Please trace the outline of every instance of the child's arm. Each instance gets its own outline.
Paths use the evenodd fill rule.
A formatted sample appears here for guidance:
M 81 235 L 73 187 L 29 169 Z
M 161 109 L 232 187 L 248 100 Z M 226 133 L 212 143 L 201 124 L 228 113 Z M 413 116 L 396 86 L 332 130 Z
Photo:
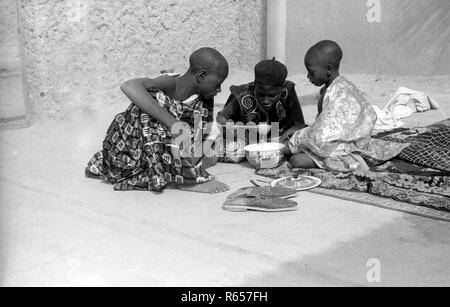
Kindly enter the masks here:
M 235 121 L 237 116 L 239 116 L 240 112 L 240 109 L 239 104 L 235 96 L 234 95 L 230 95 L 222 111 L 219 112 L 216 118 L 216 121 L 221 125 L 226 125 L 227 121 L 231 120 Z
M 294 86 L 289 94 L 290 98 L 288 101 L 287 108 L 289 119 L 290 124 L 290 128 L 286 130 L 280 138 L 280 142 L 284 143 L 297 131 L 306 127 L 305 123 L 304 118 L 299 100 Z
M 159 89 L 165 93 L 169 93 L 173 91 L 175 87 L 175 79 L 168 76 L 162 76 L 154 79 L 146 78 L 133 79 L 125 82 L 121 85 L 121 89 L 126 96 L 140 109 L 144 112 L 150 115 L 170 129 L 177 120 L 176 118 L 169 114 L 167 110 L 159 105 L 157 101 L 149 94 L 147 90 L 152 88 Z
M 291 121 L 296 129 L 300 129 L 305 127 L 305 123 L 304 118 L 301 107 L 295 88 L 294 87 L 289 95 L 292 97 L 289 100 L 288 110 Z
M 304 128 L 305 128 L 305 125 L 293 125 L 286 131 L 282 134 L 279 140 L 280 143 L 284 143 L 289 141 L 289 140 L 295 132 Z
M 322 112 L 323 106 L 323 102 L 324 96 L 326 89 L 325 85 L 323 88 L 321 88 L 319 95 L 317 107 L 318 111 L 318 115 Z
M 285 156 L 290 156 L 292 154 L 289 147 L 289 139 L 287 139 L 282 142 L 281 143 L 285 145 L 285 146 L 282 151 L 282 154 Z

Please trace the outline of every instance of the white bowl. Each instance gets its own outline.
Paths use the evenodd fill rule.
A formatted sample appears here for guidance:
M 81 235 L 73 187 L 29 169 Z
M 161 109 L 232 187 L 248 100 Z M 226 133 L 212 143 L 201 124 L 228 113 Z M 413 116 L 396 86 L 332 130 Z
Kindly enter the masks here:
M 264 143 L 254 144 L 248 145 L 244 147 L 245 153 L 247 159 L 251 165 L 257 168 L 274 168 L 278 166 L 282 162 L 283 152 L 285 145 L 280 143 Z

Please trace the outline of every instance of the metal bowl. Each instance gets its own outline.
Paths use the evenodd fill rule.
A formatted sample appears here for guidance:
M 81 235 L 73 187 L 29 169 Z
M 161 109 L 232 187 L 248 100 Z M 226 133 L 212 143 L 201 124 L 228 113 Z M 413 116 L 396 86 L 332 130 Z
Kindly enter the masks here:
M 244 147 L 246 157 L 250 164 L 256 168 L 274 168 L 278 166 L 282 162 L 283 154 L 284 144 L 278 143 L 268 142 L 270 143 L 261 143 L 248 145 Z

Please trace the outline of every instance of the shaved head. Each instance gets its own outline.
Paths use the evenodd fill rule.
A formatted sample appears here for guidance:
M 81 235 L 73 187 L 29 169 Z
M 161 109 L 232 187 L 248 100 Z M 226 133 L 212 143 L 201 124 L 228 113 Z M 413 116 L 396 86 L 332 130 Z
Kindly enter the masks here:
M 342 50 L 339 45 L 335 42 L 330 40 L 324 40 L 317 43 L 310 48 L 307 52 L 305 56 L 305 62 L 309 62 L 313 61 L 325 65 L 332 64 L 337 69 L 339 69 L 340 63 L 342 59 L 343 55 Z
M 228 63 L 224 56 L 214 48 L 204 47 L 193 52 L 190 57 L 189 60 L 190 65 L 188 70 L 185 75 L 191 80 L 193 81 L 195 88 L 195 93 L 198 94 L 207 99 L 212 98 L 221 92 L 221 86 L 223 82 L 227 77 L 229 72 L 229 68 Z
M 223 55 L 218 51 L 215 48 L 204 47 L 197 50 L 192 53 L 189 59 L 190 66 L 189 71 L 193 73 L 196 73 L 203 70 L 209 74 L 228 75 L 229 66 L 227 61 Z

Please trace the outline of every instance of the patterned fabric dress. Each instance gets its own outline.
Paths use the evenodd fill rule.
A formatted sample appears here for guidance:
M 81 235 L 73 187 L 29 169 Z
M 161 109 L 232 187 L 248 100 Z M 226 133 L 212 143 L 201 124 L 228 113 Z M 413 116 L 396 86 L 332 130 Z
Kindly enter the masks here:
M 368 169 L 367 162 L 374 164 L 389 160 L 399 154 L 408 144 L 403 144 L 371 138 L 372 133 L 377 117 L 373 109 L 353 83 L 339 75 L 326 90 L 323 97 L 322 111 L 312 125 L 296 132 L 290 140 L 289 146 L 292 153 L 304 152 L 321 168 L 343 172 Z
M 168 183 L 185 184 L 193 184 L 205 182 L 214 179 L 202 167 L 202 158 L 194 159 L 183 154 L 183 149 L 173 145 L 173 138 L 167 127 L 157 121 L 146 113 L 141 112 L 137 106 L 130 104 L 126 111 L 118 114 L 110 125 L 103 143 L 103 149 L 95 154 L 88 163 L 86 170 L 86 176 L 106 180 L 114 185 L 114 190 L 147 190 L 161 192 Z M 169 98 L 161 91 L 153 90 L 149 92 L 161 107 L 165 108 L 176 118 L 189 124 L 191 128 L 192 142 L 192 152 L 197 146 L 201 146 L 202 139 L 199 135 L 206 122 L 212 121 L 213 109 L 213 101 L 205 101 L 198 97 L 192 97 L 183 102 L 179 102 Z M 201 123 L 197 127 L 193 127 L 195 122 Z

